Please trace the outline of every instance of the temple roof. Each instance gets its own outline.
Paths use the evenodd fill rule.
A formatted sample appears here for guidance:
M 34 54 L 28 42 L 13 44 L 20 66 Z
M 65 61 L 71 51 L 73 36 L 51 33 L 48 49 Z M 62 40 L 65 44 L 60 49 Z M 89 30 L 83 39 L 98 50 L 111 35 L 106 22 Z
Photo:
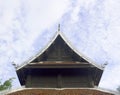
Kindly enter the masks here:
M 90 64 L 98 68 L 99 69 L 104 70 L 104 67 L 103 66 L 98 64 L 88 57 L 83 54 L 83 53 L 76 49 L 66 37 L 62 31 L 61 33 L 59 28 L 58 30 L 55 34 L 50 40 L 46 46 L 42 49 L 34 56 L 32 57 L 28 60 L 18 67 L 17 66 L 17 70 L 18 70 L 22 68 L 28 64 L 29 64 L 34 60 L 45 52 L 53 43 L 56 39 L 57 37 L 58 39 L 58 36 L 62 38 L 67 45 L 79 56 L 85 60 Z

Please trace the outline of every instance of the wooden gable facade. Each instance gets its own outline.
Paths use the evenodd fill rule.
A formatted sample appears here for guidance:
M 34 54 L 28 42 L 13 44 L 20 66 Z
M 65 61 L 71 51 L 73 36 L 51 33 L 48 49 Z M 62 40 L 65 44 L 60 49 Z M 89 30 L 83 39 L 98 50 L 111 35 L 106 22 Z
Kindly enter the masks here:
M 72 88 L 87 87 L 91 87 L 98 86 L 103 70 L 91 64 L 86 60 L 80 56 L 73 50 L 71 49 L 61 36 L 60 33 L 51 44 L 43 53 L 38 56 L 28 64 L 22 68 L 17 71 L 20 81 L 21 85 L 25 85 L 26 87 L 30 87 L 47 88 Z
M 25 86 L 26 90 L 24 90 L 9 94 L 7 95 L 84 95 L 114 95 L 105 92 L 94 90 L 93 91 L 94 87 L 98 86 L 103 72 L 104 68 L 92 61 L 74 48 L 66 38 L 63 34 L 63 33 L 58 31 L 56 34 L 44 49 L 26 63 L 21 66 L 22 67 L 17 68 L 17 74 L 19 79 L 22 86 Z M 60 89 L 65 89 L 60 91 L 62 92 L 59 91 Z M 58 93 L 59 94 L 54 94 L 54 93 Z M 55 89 L 59 89 L 59 90 L 55 90 Z

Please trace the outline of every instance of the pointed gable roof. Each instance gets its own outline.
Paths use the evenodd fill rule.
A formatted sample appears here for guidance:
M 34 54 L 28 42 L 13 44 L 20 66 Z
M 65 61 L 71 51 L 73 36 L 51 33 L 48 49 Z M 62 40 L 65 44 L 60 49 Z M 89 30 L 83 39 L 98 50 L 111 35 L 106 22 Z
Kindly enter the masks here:
M 59 35 L 71 49 L 78 55 L 85 60 L 90 64 L 98 68 L 99 69 L 104 70 L 104 67 L 96 63 L 92 60 L 76 49 L 65 36 L 63 33 L 63 32 L 58 31 L 61 29 L 58 29 L 58 30 L 55 34 L 50 40 L 46 46 L 47 47 L 45 47 L 41 50 L 34 56 L 27 61 L 22 64 L 22 65 L 17 68 L 17 70 L 18 70 L 25 66 L 34 60 L 45 52 L 52 44 L 56 39 Z

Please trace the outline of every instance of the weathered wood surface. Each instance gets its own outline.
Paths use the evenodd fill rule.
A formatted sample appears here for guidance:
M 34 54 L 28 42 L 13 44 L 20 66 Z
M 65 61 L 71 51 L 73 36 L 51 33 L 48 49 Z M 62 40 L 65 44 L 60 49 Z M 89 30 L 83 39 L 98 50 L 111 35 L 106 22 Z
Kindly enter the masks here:
M 96 90 L 86 89 L 67 89 L 61 90 L 47 89 L 28 89 L 24 90 L 18 91 L 11 93 L 5 95 L 113 95 L 115 94 L 111 94 L 109 93 Z

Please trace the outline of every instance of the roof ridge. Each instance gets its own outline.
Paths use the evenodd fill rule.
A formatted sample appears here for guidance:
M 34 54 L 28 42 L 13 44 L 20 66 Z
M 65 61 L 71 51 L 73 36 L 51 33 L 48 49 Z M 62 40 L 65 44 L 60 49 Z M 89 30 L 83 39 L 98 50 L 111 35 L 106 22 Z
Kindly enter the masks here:
M 54 35 L 53 34 L 53 38 L 52 36 L 49 42 L 48 42 L 46 46 L 41 49 L 35 56 L 29 57 L 31 58 L 27 60 L 29 61 L 24 62 L 24 63 L 16 69 L 19 70 L 20 69 L 29 63 L 42 54 L 45 50 L 51 46 L 51 45 L 60 34 L 61 37 L 72 50 L 81 57 L 87 61 L 91 64 L 98 68 L 102 70 L 104 70 L 104 68 L 92 60 L 90 60 L 92 59 L 86 56 L 75 48 L 66 37 L 63 32 L 60 31 L 60 24 L 58 24 L 58 31 L 56 31 Z

